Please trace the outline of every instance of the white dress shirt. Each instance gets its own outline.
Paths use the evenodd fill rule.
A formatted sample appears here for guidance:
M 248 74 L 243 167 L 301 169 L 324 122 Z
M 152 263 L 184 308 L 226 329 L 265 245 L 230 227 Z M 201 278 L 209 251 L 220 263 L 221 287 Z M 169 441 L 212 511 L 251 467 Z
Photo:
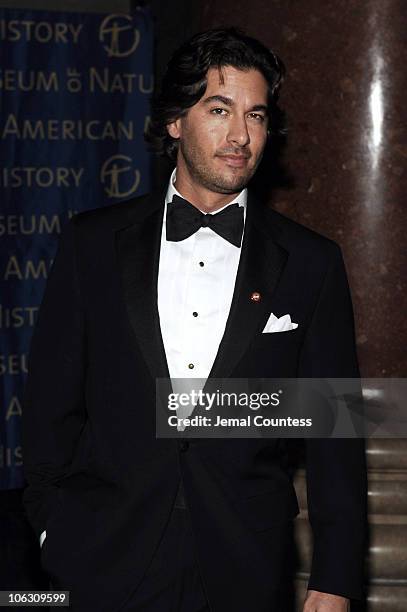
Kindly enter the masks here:
M 171 176 L 166 196 L 161 242 L 158 279 L 158 306 L 161 330 L 170 376 L 172 380 L 174 392 L 186 392 L 185 386 L 177 386 L 177 379 L 200 379 L 201 385 L 194 384 L 193 389 L 202 388 L 209 374 L 216 356 L 225 328 L 232 300 L 241 250 L 221 237 L 208 227 L 199 228 L 197 232 L 182 241 L 176 242 L 166 240 L 166 212 L 172 201 L 174 195 L 182 196 L 174 186 L 176 176 L 175 169 Z M 213 214 L 233 204 L 237 203 L 244 208 L 244 219 L 246 215 L 247 197 L 247 189 L 244 189 L 237 197 Z M 177 415 L 188 416 L 193 410 L 177 411 Z

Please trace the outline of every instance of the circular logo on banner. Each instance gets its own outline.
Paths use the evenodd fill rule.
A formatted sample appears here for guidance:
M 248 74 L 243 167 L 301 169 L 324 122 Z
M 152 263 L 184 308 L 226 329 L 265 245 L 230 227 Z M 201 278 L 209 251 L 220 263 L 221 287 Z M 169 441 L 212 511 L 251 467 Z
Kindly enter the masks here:
M 106 17 L 100 25 L 99 34 L 99 39 L 102 43 L 109 57 L 124 57 L 128 56 L 135 51 L 140 41 L 140 32 L 133 25 L 132 17 L 128 15 L 114 14 Z
M 135 192 L 139 185 L 141 177 L 140 171 L 133 168 L 131 158 L 121 154 L 117 154 L 107 159 L 104 163 L 101 169 L 100 179 L 108 196 L 114 198 L 123 198 L 129 196 Z

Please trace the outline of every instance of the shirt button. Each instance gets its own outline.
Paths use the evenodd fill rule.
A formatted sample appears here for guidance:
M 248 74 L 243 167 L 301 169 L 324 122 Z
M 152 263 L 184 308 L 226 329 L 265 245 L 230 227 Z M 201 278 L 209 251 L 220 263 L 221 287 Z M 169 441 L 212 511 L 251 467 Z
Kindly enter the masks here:
M 193 363 L 189 363 L 188 366 L 189 369 L 193 369 L 194 368 L 194 364 Z
M 199 264 L 202 268 L 204 266 L 204 262 L 200 261 Z
M 198 312 L 195 311 L 192 313 L 194 317 L 197 317 L 198 316 Z

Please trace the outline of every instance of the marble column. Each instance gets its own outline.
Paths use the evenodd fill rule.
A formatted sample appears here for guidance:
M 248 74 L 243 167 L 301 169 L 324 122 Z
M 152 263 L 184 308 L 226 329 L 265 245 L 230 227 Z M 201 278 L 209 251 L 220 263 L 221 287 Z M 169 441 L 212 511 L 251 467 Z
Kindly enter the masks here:
M 404 96 L 407 89 L 406 59 L 407 3 L 402 0 L 309 0 L 254 0 L 247 2 L 205 0 L 203 4 L 202 28 L 229 25 L 240 27 L 260 39 L 278 53 L 286 64 L 287 76 L 281 94 L 281 104 L 288 114 L 288 141 L 283 160 L 290 178 L 288 188 L 275 187 L 271 200 L 272 205 L 283 213 L 337 241 L 343 249 L 353 296 L 357 328 L 357 339 L 362 375 L 372 377 L 407 376 L 407 294 L 406 281 L 407 259 L 407 218 L 405 205 L 407 144 L 407 126 Z

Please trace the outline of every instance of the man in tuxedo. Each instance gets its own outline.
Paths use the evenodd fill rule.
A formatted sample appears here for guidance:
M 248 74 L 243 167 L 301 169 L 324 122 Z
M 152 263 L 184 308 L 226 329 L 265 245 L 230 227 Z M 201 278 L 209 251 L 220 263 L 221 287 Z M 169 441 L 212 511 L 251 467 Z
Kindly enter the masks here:
M 247 186 L 256 171 L 267 142 L 275 134 L 276 100 L 283 73 L 282 61 L 259 42 L 231 28 L 202 33 L 183 44 L 170 61 L 161 91 L 154 103 L 149 138 L 157 150 L 170 156 L 176 165 L 168 184 L 157 186 L 152 194 L 74 216 L 64 229 L 42 303 L 31 346 L 28 377 L 24 397 L 24 446 L 26 479 L 25 503 L 28 516 L 42 543 L 42 562 L 54 588 L 70 590 L 72 610 L 182 612 L 288 612 L 284 591 L 287 578 L 290 534 L 299 507 L 286 463 L 284 440 L 262 438 L 218 439 L 155 438 L 155 382 L 157 378 L 324 377 L 358 377 L 352 309 L 344 265 L 338 245 L 262 205 Z M 314 536 L 312 566 L 304 612 L 346 612 L 351 598 L 361 598 L 366 502 L 366 477 L 363 440 L 353 439 L 314 439 L 305 441 L 309 514 Z M 286 322 L 280 332 L 277 320 Z

